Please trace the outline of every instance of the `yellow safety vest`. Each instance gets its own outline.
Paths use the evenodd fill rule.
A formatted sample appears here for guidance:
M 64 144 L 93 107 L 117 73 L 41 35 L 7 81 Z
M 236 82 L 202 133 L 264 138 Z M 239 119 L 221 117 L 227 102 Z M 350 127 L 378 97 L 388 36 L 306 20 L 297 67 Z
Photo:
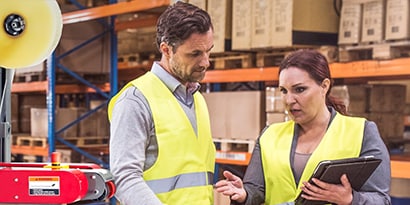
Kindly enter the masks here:
M 309 159 L 303 172 L 299 183 L 297 186 L 291 169 L 290 159 L 291 149 L 294 132 L 295 123 L 291 121 L 271 125 L 263 134 L 260 139 L 262 164 L 264 172 L 265 182 L 265 205 L 274 205 L 289 202 L 293 202 L 299 193 L 303 181 L 307 181 L 312 174 L 319 161 L 352 157 L 358 157 L 361 150 L 364 130 L 365 118 L 350 117 L 344 116 L 338 113 L 334 118 L 320 143 Z
M 152 112 L 155 128 L 158 146 L 158 156 L 156 161 L 152 167 L 144 171 L 143 177 L 147 184 L 157 196 L 164 204 L 173 205 L 188 204 L 209 205 L 213 204 L 213 176 L 215 161 L 215 147 L 211 135 L 209 116 L 205 100 L 202 95 L 198 92 L 194 94 L 194 100 L 198 131 L 198 137 L 196 134 L 188 118 L 177 100 L 162 81 L 151 72 L 147 72 L 146 74 L 132 81 L 122 89 L 119 94 L 112 99 L 109 105 L 109 116 L 111 116 L 112 108 L 118 96 L 126 87 L 135 86 L 143 93 L 147 100 Z

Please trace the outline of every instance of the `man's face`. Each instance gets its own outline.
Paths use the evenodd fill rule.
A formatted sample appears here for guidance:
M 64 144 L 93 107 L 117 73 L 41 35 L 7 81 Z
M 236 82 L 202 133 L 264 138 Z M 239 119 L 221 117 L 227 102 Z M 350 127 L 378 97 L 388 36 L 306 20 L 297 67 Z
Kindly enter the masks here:
M 194 33 L 179 46 L 178 46 L 174 54 L 171 48 L 169 63 L 170 67 L 170 72 L 183 84 L 190 82 L 198 82 L 202 80 L 205 76 L 205 72 L 210 65 L 209 58 L 211 49 L 213 48 L 213 32 L 211 28 L 207 33 L 203 34 Z

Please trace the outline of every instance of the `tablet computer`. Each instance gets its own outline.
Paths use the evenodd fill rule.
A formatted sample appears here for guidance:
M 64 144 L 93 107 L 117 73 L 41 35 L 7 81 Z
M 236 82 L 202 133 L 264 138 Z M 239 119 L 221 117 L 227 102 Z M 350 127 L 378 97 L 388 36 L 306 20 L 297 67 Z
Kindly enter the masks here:
M 333 160 L 329 160 L 321 161 L 317 166 L 314 172 L 308 181 L 313 184 L 312 178 L 316 178 L 320 180 L 328 183 L 337 184 L 341 184 L 340 178 L 343 174 L 347 174 L 347 176 L 351 185 L 354 190 L 358 191 L 367 180 L 372 174 L 377 167 L 378 167 L 382 160 L 378 159 L 373 156 L 362 156 L 364 157 L 350 158 L 341 159 Z M 302 192 L 295 200 L 295 205 L 321 205 L 329 202 L 323 201 L 316 201 L 308 200 L 302 197 L 301 196 Z

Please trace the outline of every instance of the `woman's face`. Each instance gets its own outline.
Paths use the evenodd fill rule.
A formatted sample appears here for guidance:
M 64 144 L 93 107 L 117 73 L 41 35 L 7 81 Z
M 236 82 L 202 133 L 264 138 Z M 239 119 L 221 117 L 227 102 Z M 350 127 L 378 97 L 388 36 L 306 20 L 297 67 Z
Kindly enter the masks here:
M 308 123 L 315 119 L 326 107 L 326 93 L 329 89 L 330 81 L 329 79 L 325 79 L 320 85 L 305 71 L 296 67 L 289 67 L 289 68 L 282 70 L 279 76 L 279 88 L 281 91 L 282 99 L 284 103 L 289 115 L 295 122 L 299 124 L 303 124 Z

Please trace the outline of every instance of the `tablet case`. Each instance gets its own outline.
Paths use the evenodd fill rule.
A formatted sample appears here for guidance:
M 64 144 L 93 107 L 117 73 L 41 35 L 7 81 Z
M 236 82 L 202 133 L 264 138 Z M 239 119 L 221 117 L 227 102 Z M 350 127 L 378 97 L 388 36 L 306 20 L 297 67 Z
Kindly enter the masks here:
M 334 160 L 329 160 L 321 161 L 317 166 L 313 174 L 308 181 L 313 184 L 314 184 L 311 179 L 316 178 L 322 181 L 334 184 L 340 184 L 340 177 L 345 173 L 346 173 L 350 183 L 351 183 L 352 189 L 358 191 L 371 175 L 377 167 L 378 167 L 382 160 L 374 158 L 374 156 L 366 156 L 364 157 L 353 158 L 349 158 Z M 323 201 L 315 201 L 307 200 L 299 195 L 295 201 L 295 205 L 321 205 L 329 202 Z

